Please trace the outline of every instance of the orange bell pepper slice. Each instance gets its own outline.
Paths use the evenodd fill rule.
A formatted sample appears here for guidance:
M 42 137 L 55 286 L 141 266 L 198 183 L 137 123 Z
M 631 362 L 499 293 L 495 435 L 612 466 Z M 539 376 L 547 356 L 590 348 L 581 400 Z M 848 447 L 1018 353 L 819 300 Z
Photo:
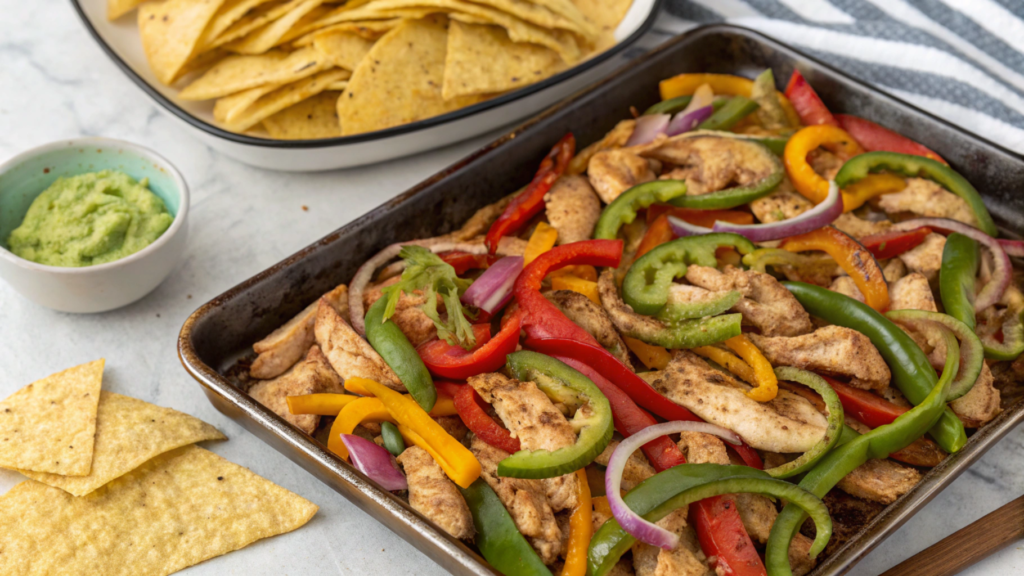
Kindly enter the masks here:
M 560 275 L 553 278 L 551 282 L 552 289 L 557 290 L 570 290 L 581 294 L 585 296 L 597 305 L 601 305 L 601 303 L 596 282 L 591 281 L 569 275 Z
M 844 213 L 857 209 L 870 199 L 880 195 L 902 191 L 906 186 L 906 182 L 902 177 L 888 173 L 870 174 L 864 178 L 849 185 L 842 190 L 844 205 Z
M 794 134 L 787 143 L 783 155 L 784 164 L 791 181 L 798 192 L 816 204 L 822 202 L 828 194 L 829 184 L 827 180 L 816 173 L 807 160 L 807 154 L 825 144 L 833 145 L 841 156 L 851 157 L 865 152 L 848 133 L 837 127 L 823 124 L 803 128 Z M 853 209 L 848 207 L 846 195 L 844 193 L 844 212 Z
M 537 224 L 524 251 L 524 265 L 528 265 L 535 259 L 555 246 L 558 235 L 558 230 L 543 221 Z
M 666 348 L 659 346 L 651 345 L 635 338 L 624 336 L 624 341 L 628 348 L 633 351 L 644 365 L 650 369 L 664 369 L 671 360 L 671 355 Z
M 345 406 L 354 401 L 359 399 L 359 396 L 333 393 L 318 393 L 305 395 L 287 396 L 286 400 L 290 413 L 295 415 L 308 414 L 331 416 L 337 416 Z
M 767 402 L 774 399 L 778 392 L 778 380 L 770 363 L 756 346 L 744 335 L 740 335 L 725 340 L 725 345 L 736 353 L 751 367 L 756 387 L 747 392 L 747 396 L 758 402 Z
M 598 280 L 597 272 L 595 267 L 590 265 L 570 265 L 550 272 L 547 277 L 549 281 L 558 276 L 565 275 L 574 276 L 586 280 L 594 282 Z
M 578 482 L 578 503 L 569 520 L 569 536 L 565 556 L 565 563 L 559 576 L 587 576 L 587 554 L 592 535 L 592 512 L 591 493 L 585 470 L 581 469 L 576 471 Z
M 726 350 L 713 346 L 703 346 L 692 349 L 692 352 L 709 359 L 724 367 L 730 372 L 751 385 L 756 385 L 757 382 L 753 368 L 737 356 Z
M 786 239 L 779 247 L 791 252 L 818 250 L 828 253 L 852 279 L 865 298 L 865 303 L 872 308 L 883 313 L 889 308 L 890 300 L 887 284 L 881 269 L 872 254 L 859 243 L 833 226 L 829 225 L 813 231 Z
M 753 89 L 753 80 L 733 75 L 705 73 L 697 73 L 695 74 L 682 74 L 663 80 L 658 84 L 662 100 L 693 94 L 698 87 L 707 83 L 715 94 L 750 97 Z M 801 126 L 800 118 L 789 99 L 781 92 L 777 91 L 780 103 L 790 124 L 795 127 Z

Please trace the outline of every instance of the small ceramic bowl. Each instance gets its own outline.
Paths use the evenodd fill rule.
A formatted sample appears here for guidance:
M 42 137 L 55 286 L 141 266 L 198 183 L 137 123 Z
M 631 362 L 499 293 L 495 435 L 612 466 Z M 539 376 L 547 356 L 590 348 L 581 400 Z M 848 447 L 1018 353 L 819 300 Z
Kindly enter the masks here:
M 91 137 L 54 142 L 27 151 L 0 164 L 0 276 L 25 297 L 41 305 L 64 312 L 85 313 L 101 312 L 125 306 L 145 296 L 164 280 L 180 261 L 186 246 L 189 193 L 186 183 L 179 172 L 165 159 L 152 151 L 136 144 L 113 139 Z M 68 177 L 106 169 L 121 171 L 138 180 L 148 177 L 150 190 L 162 199 L 174 219 L 170 227 L 154 242 L 138 252 L 113 262 L 78 268 L 42 265 L 20 258 L 7 249 L 7 239 L 12 231 L 20 225 L 31 203 L 59 177 Z

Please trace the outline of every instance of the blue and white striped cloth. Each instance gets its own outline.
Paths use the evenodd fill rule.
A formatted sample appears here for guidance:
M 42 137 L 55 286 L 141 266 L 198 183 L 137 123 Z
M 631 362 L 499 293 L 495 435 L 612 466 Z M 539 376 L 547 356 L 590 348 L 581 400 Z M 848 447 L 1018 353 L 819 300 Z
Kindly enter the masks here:
M 727 22 L 757 30 L 790 45 L 917 106 L 1018 153 L 1024 153 L 1024 0 L 668 0 L 651 36 L 643 44 L 708 23 Z

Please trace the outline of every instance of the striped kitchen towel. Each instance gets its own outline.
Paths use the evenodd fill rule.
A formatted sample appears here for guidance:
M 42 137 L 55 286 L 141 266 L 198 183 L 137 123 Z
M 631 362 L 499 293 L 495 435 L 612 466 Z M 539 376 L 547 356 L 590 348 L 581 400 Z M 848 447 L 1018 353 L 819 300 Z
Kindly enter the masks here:
M 762 32 L 934 114 L 1016 152 L 1024 154 L 1024 0 L 667 0 L 654 28 L 639 46 L 648 47 L 704 23 L 729 22 Z

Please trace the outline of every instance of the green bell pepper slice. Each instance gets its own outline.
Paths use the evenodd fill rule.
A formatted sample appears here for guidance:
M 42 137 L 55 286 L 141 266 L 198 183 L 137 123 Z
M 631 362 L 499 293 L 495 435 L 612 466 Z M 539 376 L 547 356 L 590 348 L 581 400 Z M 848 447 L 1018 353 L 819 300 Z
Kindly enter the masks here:
M 415 348 L 404 334 L 392 320 L 383 320 L 388 298 L 381 297 L 370 306 L 365 317 L 365 329 L 367 341 L 395 373 L 411 396 L 428 413 L 436 403 L 437 393 L 430 374 Z
M 1010 361 L 1016 359 L 1024 350 L 1024 310 L 1011 308 L 1008 312 L 1010 316 L 1002 325 L 1003 342 L 997 341 L 994 334 L 985 334 L 981 336 L 981 341 L 984 348 L 986 358 L 1003 361 Z
M 666 305 L 672 280 L 685 276 L 689 264 L 713 267 L 718 267 L 714 251 L 720 247 L 733 247 L 742 255 L 750 254 L 756 248 L 751 241 L 737 234 L 727 233 L 711 233 L 698 236 L 683 237 L 663 244 L 651 250 L 633 263 L 622 281 L 623 299 L 637 313 L 655 317 Z
M 603 210 L 594 230 L 594 239 L 615 239 L 621 226 L 632 223 L 636 218 L 638 210 L 645 209 L 655 203 L 666 202 L 678 197 L 686 195 L 687 187 L 685 182 L 680 180 L 656 180 L 635 186 L 623 192 L 617 197 Z
M 387 421 L 381 422 L 381 434 L 384 446 L 390 453 L 397 457 L 406 449 L 403 437 L 395 425 Z
M 581 469 L 593 461 L 610 443 L 614 429 L 613 417 L 610 404 L 604 395 L 590 379 L 562 362 L 540 353 L 524 350 L 507 355 L 507 366 L 512 376 L 521 381 L 532 381 L 551 399 L 572 409 L 588 405 L 589 411 L 577 410 L 575 418 L 570 422 L 581 431 L 575 445 L 553 451 L 541 450 L 522 450 L 499 462 L 497 476 L 536 479 L 556 477 Z
M 668 323 L 677 323 L 687 320 L 719 315 L 727 311 L 738 303 L 743 294 L 737 290 L 724 291 L 721 295 L 706 300 L 678 301 L 673 300 L 671 290 L 666 305 L 657 313 L 657 318 Z
M 983 368 L 985 355 L 982 342 L 971 327 L 950 315 L 929 311 L 908 309 L 887 312 L 885 317 L 916 330 L 928 332 L 935 329 L 935 325 L 943 326 L 953 332 L 960 344 L 960 362 L 959 371 L 950 385 L 950 391 L 947 397 L 947 402 L 960 398 L 973 388 Z
M 975 293 L 977 275 L 980 261 L 978 242 L 957 232 L 948 236 L 943 252 L 939 278 L 940 296 L 945 312 L 973 329 L 977 326 L 973 301 Z
M 717 110 L 706 120 L 697 126 L 699 130 L 729 130 L 741 120 L 758 109 L 759 107 L 758 103 L 749 98 L 741 96 L 732 96 L 721 108 Z
M 887 170 L 909 177 L 923 177 L 934 181 L 966 201 L 977 220 L 979 229 L 993 237 L 997 236 L 997 229 L 977 190 L 961 175 L 941 162 L 920 156 L 883 151 L 875 151 L 856 156 L 845 162 L 835 177 L 835 181 L 841 189 L 865 177 L 872 171 Z
M 816 463 L 837 445 L 842 435 L 844 425 L 844 411 L 838 395 L 826 381 L 818 375 L 808 371 L 793 367 L 776 367 L 774 371 L 778 379 L 796 382 L 809 387 L 821 396 L 825 404 L 828 415 L 826 429 L 823 438 L 806 452 L 794 460 L 779 466 L 764 471 L 774 478 L 787 478 L 804 473 L 814 467 Z
M 676 510 L 697 501 L 718 495 L 740 493 L 755 493 L 788 501 L 798 510 L 808 513 L 815 522 L 817 534 L 811 549 L 812 555 L 817 555 L 826 545 L 831 536 L 832 524 L 827 510 L 820 499 L 795 485 L 773 478 L 764 472 L 745 466 L 710 464 L 682 464 L 659 473 L 642 482 L 624 496 L 624 501 L 631 510 L 652 522 L 656 522 Z M 636 539 L 624 531 L 615 519 L 611 517 L 592 537 L 588 552 L 588 576 L 604 576 L 610 572 L 623 554 L 631 548 Z
M 777 153 L 773 152 L 764 139 L 720 131 L 691 132 L 687 137 L 711 137 L 726 138 L 748 144 L 760 153 L 769 168 L 768 172 L 760 179 L 745 186 L 738 186 L 699 195 L 689 195 L 683 194 L 674 197 L 668 202 L 674 206 L 685 208 L 708 210 L 728 209 L 747 204 L 771 193 L 782 181 L 785 175 L 785 168 Z M 785 147 L 785 140 L 781 146 Z
M 550 571 L 544 564 L 533 548 L 519 531 L 510 515 L 494 491 L 482 479 L 478 479 L 467 488 L 459 488 L 470 510 L 476 530 L 475 542 L 481 554 L 498 572 L 507 576 L 552 576 Z

